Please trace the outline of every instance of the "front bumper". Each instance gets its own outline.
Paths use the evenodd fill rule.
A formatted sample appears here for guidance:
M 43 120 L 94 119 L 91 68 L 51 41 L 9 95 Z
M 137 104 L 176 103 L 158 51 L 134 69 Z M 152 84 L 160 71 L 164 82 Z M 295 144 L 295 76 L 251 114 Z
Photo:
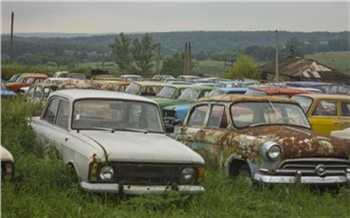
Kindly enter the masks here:
M 325 185 L 350 184 L 350 168 L 346 169 L 343 175 L 323 176 L 325 177 L 317 176 L 309 176 L 301 175 L 303 174 L 299 171 L 295 171 L 297 172 L 293 175 L 271 175 L 265 174 L 261 172 L 260 171 L 254 174 L 254 180 L 258 181 L 258 182 L 274 184 L 273 183 L 279 184 L 277 183 L 299 183 L 306 184 Z
M 138 195 L 153 194 L 160 195 L 165 194 L 171 191 L 175 190 L 181 193 L 182 194 L 198 194 L 204 192 L 205 190 L 202 186 L 188 185 L 179 185 L 175 187 L 173 186 L 150 186 L 128 185 L 120 185 L 115 183 L 111 184 L 94 184 L 85 182 L 81 182 L 81 187 L 86 191 L 93 192 L 116 193 L 130 195 Z

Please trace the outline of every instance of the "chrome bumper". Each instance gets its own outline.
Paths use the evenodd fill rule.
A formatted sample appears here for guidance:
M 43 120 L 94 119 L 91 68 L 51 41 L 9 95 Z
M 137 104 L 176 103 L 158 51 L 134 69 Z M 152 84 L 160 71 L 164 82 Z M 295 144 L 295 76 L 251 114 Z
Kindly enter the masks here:
M 339 184 L 350 184 L 350 170 L 349 168 L 345 170 L 344 175 L 332 176 L 327 176 L 323 177 L 317 176 L 303 176 L 301 172 L 299 171 L 296 172 L 295 175 L 288 176 L 270 175 L 263 174 L 259 172 L 254 174 L 254 180 L 265 183 L 293 183 L 314 184 L 324 185 Z
M 86 191 L 93 192 L 116 193 L 122 192 L 122 194 L 131 195 L 137 195 L 154 194 L 158 195 L 165 194 L 170 191 L 175 190 L 181 193 L 182 194 L 195 194 L 204 192 L 205 190 L 202 186 L 186 185 L 182 185 L 176 186 L 176 189 L 174 189 L 170 186 L 144 186 L 130 185 L 108 184 L 94 184 L 85 182 L 81 182 L 81 187 Z

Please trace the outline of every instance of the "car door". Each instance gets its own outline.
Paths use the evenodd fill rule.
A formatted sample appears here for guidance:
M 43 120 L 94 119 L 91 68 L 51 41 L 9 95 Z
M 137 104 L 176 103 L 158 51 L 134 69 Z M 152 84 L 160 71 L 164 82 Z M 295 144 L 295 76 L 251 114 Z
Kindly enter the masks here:
M 197 132 L 204 128 L 205 122 L 207 117 L 208 105 L 207 103 L 201 103 L 194 105 L 189 111 L 183 123 L 183 125 L 179 126 L 175 126 L 174 135 L 176 140 L 177 140 L 185 144 L 190 147 L 193 147 L 194 142 L 195 144 L 195 139 Z
M 224 151 L 223 142 L 229 132 L 227 129 L 228 124 L 227 115 L 226 109 L 224 104 L 214 103 L 216 104 L 212 104 L 209 110 L 209 115 L 208 120 L 203 128 L 196 132 L 194 143 L 191 144 L 191 148 L 201 155 L 205 160 L 205 162 L 209 164 L 209 163 L 215 167 L 224 167 Z
M 315 101 L 310 111 L 310 113 L 308 117 L 310 123 L 314 131 L 329 135 L 331 131 L 335 130 L 339 130 L 342 128 L 341 127 L 338 114 L 338 104 L 337 100 L 320 99 L 316 101 Z
M 348 101 L 344 100 L 341 100 L 338 102 L 339 106 L 339 111 L 338 109 L 339 118 L 340 128 L 343 129 L 350 127 L 350 100 Z
M 53 146 L 60 152 L 62 152 L 62 145 L 66 144 L 66 140 L 68 133 L 68 105 L 68 101 L 57 97 L 58 98 L 52 98 L 48 104 L 48 106 L 45 111 L 43 116 L 41 119 L 41 124 L 38 130 L 40 134 L 41 138 L 41 142 L 42 142 L 45 150 L 48 151 L 49 148 Z

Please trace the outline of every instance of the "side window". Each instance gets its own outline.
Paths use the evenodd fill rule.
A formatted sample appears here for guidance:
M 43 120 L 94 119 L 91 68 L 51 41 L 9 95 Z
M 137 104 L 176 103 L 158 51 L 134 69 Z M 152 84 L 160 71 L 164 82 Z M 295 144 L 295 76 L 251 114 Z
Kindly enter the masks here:
M 226 128 L 227 126 L 227 119 L 224 105 L 214 105 L 211 110 L 207 126 L 211 128 Z
M 35 86 L 31 86 L 28 90 L 27 95 L 31 97 L 35 96 L 34 95 L 34 91 L 36 87 Z
M 348 102 L 342 101 L 341 104 L 341 116 L 350 117 L 350 102 Z
M 59 99 L 54 99 L 52 100 L 51 100 L 49 105 L 43 118 L 43 120 L 45 120 L 50 123 L 53 124 L 56 116 L 57 115 L 57 111 L 59 103 Z
M 58 108 L 57 116 L 55 124 L 58 126 L 62 127 L 66 129 L 68 129 L 68 121 L 69 109 L 69 105 L 67 101 L 65 100 L 61 100 L 61 101 Z
M 312 115 L 319 116 L 336 116 L 337 114 L 337 106 L 336 102 L 332 101 L 322 100 L 323 101 L 319 101 L 314 109 Z
M 188 121 L 188 125 L 201 126 L 203 126 L 205 120 L 206 114 L 208 107 L 207 105 L 199 105 L 197 106 L 191 110 L 191 112 L 190 117 Z

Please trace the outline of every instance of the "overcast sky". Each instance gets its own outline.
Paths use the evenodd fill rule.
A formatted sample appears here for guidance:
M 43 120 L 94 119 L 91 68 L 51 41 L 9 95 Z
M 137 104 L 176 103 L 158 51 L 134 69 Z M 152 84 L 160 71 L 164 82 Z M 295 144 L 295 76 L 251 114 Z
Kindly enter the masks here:
M 50 33 L 93 33 L 148 32 L 195 31 L 253 31 L 276 30 L 311 32 L 316 31 L 328 31 L 332 32 L 349 31 L 350 27 L 350 2 L 343 0 L 339 2 L 293 1 L 287 2 L 283 0 L 276 2 L 258 0 L 243 2 L 224 0 L 219 3 L 211 1 L 176 1 L 164 0 L 156 2 L 150 2 L 139 0 L 139 2 L 125 2 L 118 1 L 100 2 L 86 1 L 74 2 L 66 1 L 52 2 L 44 1 L 38 2 L 20 1 L 1 1 L 2 33 L 11 33 L 11 13 L 14 12 L 14 32 L 21 33 L 43 32 Z

